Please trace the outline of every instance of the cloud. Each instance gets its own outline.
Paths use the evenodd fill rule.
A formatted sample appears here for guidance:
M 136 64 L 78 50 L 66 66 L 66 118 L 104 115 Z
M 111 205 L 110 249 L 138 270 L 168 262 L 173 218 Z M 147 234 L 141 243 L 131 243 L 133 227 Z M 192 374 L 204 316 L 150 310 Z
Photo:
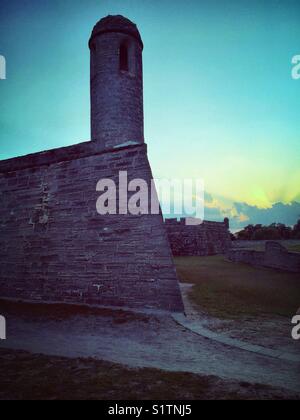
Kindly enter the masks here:
M 289 204 L 285 204 L 280 202 L 274 204 L 268 208 L 260 208 L 256 206 L 248 205 L 247 203 L 237 202 L 229 203 L 227 199 L 220 197 L 214 198 L 209 194 L 207 193 L 205 203 L 205 219 L 220 221 L 227 217 L 230 219 L 230 226 L 233 231 L 239 230 L 249 224 L 259 224 L 268 225 L 272 223 L 283 223 L 290 226 L 294 225 L 300 217 L 300 202 L 293 202 Z
M 249 224 L 258 224 L 269 225 L 273 223 L 283 223 L 289 226 L 293 226 L 300 218 L 300 202 L 294 201 L 288 204 L 280 202 L 275 203 L 266 208 L 264 208 L 242 202 L 236 202 L 220 195 L 215 195 L 205 192 L 204 199 L 205 206 L 204 213 L 204 219 L 212 221 L 223 221 L 225 217 L 230 218 L 230 227 L 233 232 L 239 231 Z M 191 216 L 188 214 L 168 214 L 164 212 L 165 217 L 180 217 Z
M 245 214 L 241 213 L 238 218 L 239 222 L 243 223 L 245 222 L 249 222 L 250 219 L 249 216 L 248 216 Z
M 235 203 L 234 205 L 238 213 L 246 214 L 249 218 L 249 223 L 256 224 L 262 224 L 267 225 L 275 222 L 278 223 L 283 223 L 287 225 L 294 225 L 300 217 L 300 203 L 296 202 L 293 202 L 289 204 L 288 205 L 280 202 L 273 204 L 270 208 L 262 209 L 255 206 L 251 206 L 244 203 Z

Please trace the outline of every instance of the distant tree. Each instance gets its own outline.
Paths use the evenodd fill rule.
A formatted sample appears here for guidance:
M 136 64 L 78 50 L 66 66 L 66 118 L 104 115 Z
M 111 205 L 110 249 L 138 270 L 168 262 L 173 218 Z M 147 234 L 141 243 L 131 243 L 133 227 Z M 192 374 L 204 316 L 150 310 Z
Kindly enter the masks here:
M 237 239 L 235 235 L 231 233 L 230 232 L 231 241 L 235 241 Z
M 293 238 L 296 239 L 300 239 L 300 218 L 293 228 L 292 235 Z
M 255 231 L 255 229 L 254 225 L 248 225 L 241 231 L 237 233 L 237 238 L 241 240 L 251 240 L 253 235 Z
M 260 229 L 256 230 L 252 238 L 254 240 L 279 240 L 281 239 L 280 232 L 275 228 L 271 226 L 267 227 L 261 227 Z
M 277 231 L 279 232 L 282 239 L 290 239 L 292 236 L 292 228 L 283 224 L 279 224 L 281 223 L 277 224 Z
M 246 226 L 243 230 L 237 233 L 237 238 L 241 240 L 274 240 L 289 239 L 293 237 L 299 233 L 294 233 L 294 230 L 281 223 L 274 223 L 268 226 L 264 226 L 260 224 L 254 225 L 250 225 Z M 300 222 L 299 227 L 300 229 Z

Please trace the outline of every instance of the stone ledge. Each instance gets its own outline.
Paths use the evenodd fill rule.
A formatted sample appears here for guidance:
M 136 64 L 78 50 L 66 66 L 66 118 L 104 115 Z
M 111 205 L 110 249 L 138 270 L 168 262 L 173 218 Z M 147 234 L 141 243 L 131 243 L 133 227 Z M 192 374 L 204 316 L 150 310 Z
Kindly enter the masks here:
M 0 174 L 21 170 L 34 168 L 43 166 L 47 166 L 52 164 L 74 160 L 91 156 L 111 154 L 112 153 L 119 153 L 126 150 L 140 149 L 147 152 L 147 144 L 129 144 L 122 147 L 116 147 L 105 150 L 100 150 L 99 143 L 95 141 L 89 141 L 73 145 L 45 151 L 14 158 L 0 161 Z

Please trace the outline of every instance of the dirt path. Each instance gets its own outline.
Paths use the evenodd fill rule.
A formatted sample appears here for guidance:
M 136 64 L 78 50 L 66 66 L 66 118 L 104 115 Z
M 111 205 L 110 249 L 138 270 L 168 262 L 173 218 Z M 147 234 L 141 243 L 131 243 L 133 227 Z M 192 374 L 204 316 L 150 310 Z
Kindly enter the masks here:
M 295 391 L 300 393 L 300 365 L 296 363 L 280 361 L 263 356 L 258 356 L 242 350 L 232 348 L 200 337 L 179 326 L 168 316 L 158 317 L 152 316 L 132 318 L 123 320 L 117 319 L 113 313 L 109 316 L 89 315 L 71 316 L 59 321 L 43 317 L 34 317 L 15 315 L 11 313 L 7 315 L 8 339 L 0 342 L 0 347 L 22 350 L 56 356 L 63 356 L 72 358 L 81 357 L 92 357 L 97 359 L 120 363 L 132 367 L 153 367 L 173 371 L 184 371 L 196 373 L 217 375 L 222 378 L 270 385 Z
M 283 353 L 287 353 L 296 357 L 300 357 L 300 341 L 296 341 L 291 338 L 291 332 L 292 328 L 291 319 L 279 315 L 261 314 L 258 316 L 249 316 L 234 320 L 221 320 L 208 315 L 204 310 L 193 304 L 189 298 L 190 291 L 194 284 L 182 283 L 181 288 L 186 314 L 189 320 L 195 321 L 204 328 L 231 338 L 241 340 L 242 342 L 260 346 Z

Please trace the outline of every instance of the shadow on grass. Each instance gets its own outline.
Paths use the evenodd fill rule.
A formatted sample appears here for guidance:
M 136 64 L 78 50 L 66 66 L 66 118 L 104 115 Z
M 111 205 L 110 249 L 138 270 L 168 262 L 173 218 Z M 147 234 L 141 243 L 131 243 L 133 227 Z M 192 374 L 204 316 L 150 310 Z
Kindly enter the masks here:
M 138 400 L 178 400 L 229 399 L 300 399 L 297 395 L 291 392 L 258 384 L 251 384 L 237 381 L 223 380 L 215 376 L 196 375 L 191 373 L 169 372 L 149 368 L 139 369 L 131 369 L 117 364 L 91 359 L 72 359 L 29 354 L 25 352 L 6 350 L 0 350 L 1 367 L 0 376 L 0 400 Z
M 9 315 L 9 314 L 28 319 L 41 320 L 45 319 L 48 320 L 62 321 L 79 316 L 91 316 L 108 317 L 113 318 L 114 323 L 119 324 L 134 321 L 139 321 L 147 323 L 149 321 L 149 317 L 140 313 L 133 312 L 117 309 L 115 310 L 107 308 L 99 308 L 79 305 L 63 304 L 48 304 L 17 302 L 0 299 L 0 312 Z

